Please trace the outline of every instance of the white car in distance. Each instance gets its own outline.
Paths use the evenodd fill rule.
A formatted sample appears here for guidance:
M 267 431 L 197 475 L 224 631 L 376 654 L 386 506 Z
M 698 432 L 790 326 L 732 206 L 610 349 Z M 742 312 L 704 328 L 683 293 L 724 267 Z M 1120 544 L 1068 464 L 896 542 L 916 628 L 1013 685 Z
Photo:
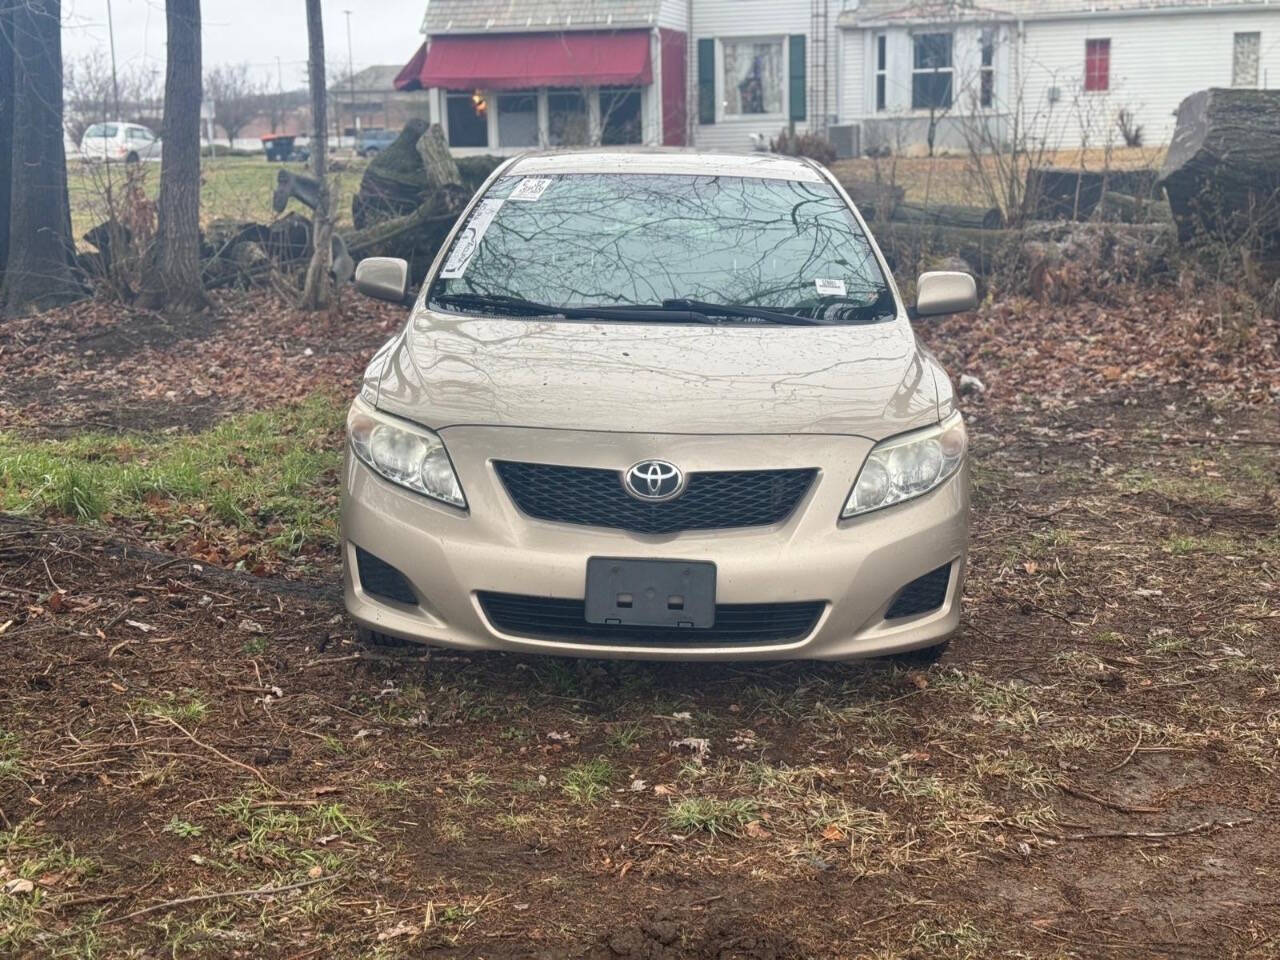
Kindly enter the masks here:
M 143 125 L 117 121 L 92 124 L 85 132 L 80 143 L 80 153 L 83 160 L 91 162 L 116 162 L 135 163 L 143 161 L 159 161 L 161 156 L 161 140 L 148 128 Z

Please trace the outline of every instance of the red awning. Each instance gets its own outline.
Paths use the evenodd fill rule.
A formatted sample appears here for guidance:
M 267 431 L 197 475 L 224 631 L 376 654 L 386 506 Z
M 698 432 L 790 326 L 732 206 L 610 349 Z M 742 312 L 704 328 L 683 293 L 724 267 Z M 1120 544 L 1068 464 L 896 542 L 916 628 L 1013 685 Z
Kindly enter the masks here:
M 436 36 L 416 54 L 395 79 L 396 89 L 407 90 L 431 87 L 454 89 L 528 89 L 547 86 L 649 85 L 652 81 L 649 30 L 607 32 L 577 32 Z

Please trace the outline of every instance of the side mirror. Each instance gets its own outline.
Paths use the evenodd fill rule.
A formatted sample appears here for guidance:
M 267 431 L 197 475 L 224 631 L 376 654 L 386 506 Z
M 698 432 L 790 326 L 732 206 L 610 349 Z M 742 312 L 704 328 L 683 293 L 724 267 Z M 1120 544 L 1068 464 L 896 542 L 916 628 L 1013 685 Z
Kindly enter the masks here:
M 408 264 L 404 259 L 387 257 L 369 257 L 361 260 L 355 269 L 355 285 L 358 291 L 367 296 L 396 303 L 404 303 L 408 285 Z
M 917 301 L 914 313 L 918 316 L 933 316 L 957 313 L 974 309 L 977 305 L 977 290 L 974 278 L 969 273 L 948 271 L 933 271 L 921 274 L 917 283 Z

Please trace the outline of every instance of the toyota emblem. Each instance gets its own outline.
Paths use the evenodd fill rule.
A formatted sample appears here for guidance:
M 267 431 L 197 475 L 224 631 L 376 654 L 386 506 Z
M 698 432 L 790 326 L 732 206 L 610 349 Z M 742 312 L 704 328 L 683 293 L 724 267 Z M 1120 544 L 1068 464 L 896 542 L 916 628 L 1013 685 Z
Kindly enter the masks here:
M 638 499 L 651 502 L 658 502 L 673 499 L 683 492 L 685 485 L 685 477 L 682 471 L 672 463 L 661 460 L 644 460 L 633 465 L 623 473 L 623 484 L 628 493 Z

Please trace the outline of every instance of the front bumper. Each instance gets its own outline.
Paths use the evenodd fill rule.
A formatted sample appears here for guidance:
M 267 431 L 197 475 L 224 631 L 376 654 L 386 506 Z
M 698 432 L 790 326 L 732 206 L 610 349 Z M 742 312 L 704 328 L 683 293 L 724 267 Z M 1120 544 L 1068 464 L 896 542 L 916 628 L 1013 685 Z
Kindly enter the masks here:
M 921 498 L 847 521 L 836 520 L 872 442 L 854 436 L 711 436 L 614 434 L 489 427 L 454 427 L 441 431 L 470 506 L 463 511 L 420 497 L 382 479 L 349 454 L 344 467 L 342 518 L 345 604 L 355 622 L 373 631 L 449 647 L 613 658 L 705 660 L 846 659 L 906 651 L 940 643 L 958 628 L 968 537 L 968 465 L 935 490 Z M 584 595 L 586 560 L 594 556 L 712 561 L 717 567 L 717 604 L 748 604 L 823 601 L 823 612 L 807 635 L 784 642 L 726 646 L 597 642 L 520 636 L 498 630 L 487 618 L 477 595 L 483 592 L 580 599 Z M 818 477 L 790 517 L 775 525 L 658 535 L 536 520 L 521 513 L 507 494 L 490 459 L 497 450 L 504 459 L 617 468 L 651 457 L 672 460 L 688 471 L 801 467 L 819 467 Z M 952 568 L 942 605 L 926 613 L 886 621 L 885 613 L 903 585 L 947 563 Z M 419 600 L 415 605 L 394 602 L 366 593 L 355 569 L 357 546 L 401 571 Z

